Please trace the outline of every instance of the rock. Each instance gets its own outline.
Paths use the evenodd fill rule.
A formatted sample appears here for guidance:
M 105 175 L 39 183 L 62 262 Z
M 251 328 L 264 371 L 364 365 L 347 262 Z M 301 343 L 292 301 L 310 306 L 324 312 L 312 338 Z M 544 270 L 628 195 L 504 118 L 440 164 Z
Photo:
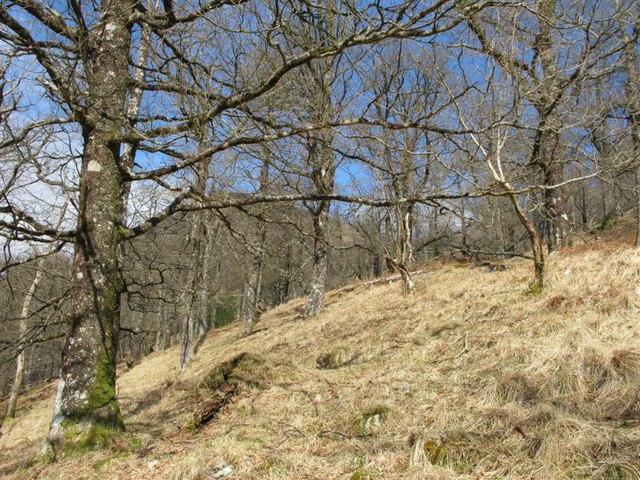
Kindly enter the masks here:
M 377 413 L 366 418 L 363 423 L 363 428 L 366 430 L 372 430 L 382 425 L 383 418 L 382 414 Z
M 214 479 L 220 479 L 230 475 L 233 474 L 234 470 L 232 466 L 230 465 L 221 465 L 218 469 L 209 473 L 210 477 Z
M 357 421 L 355 426 L 358 431 L 362 433 L 370 432 L 379 428 L 386 421 L 389 412 L 389 408 L 385 406 L 377 406 L 363 413 L 362 417 Z

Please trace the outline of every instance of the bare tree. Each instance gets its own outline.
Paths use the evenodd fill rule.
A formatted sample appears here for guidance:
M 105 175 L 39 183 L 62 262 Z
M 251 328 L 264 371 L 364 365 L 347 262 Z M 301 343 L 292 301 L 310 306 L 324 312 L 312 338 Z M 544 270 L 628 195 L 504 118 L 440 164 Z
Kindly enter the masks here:
M 610 41 L 613 32 L 608 31 L 606 18 L 611 12 L 600 11 L 594 4 L 583 9 L 580 2 L 560 2 L 556 0 L 537 0 L 529 5 L 506 9 L 498 7 L 484 15 L 468 15 L 469 26 L 478 40 L 483 51 L 512 76 L 519 99 L 536 112 L 530 127 L 533 132 L 530 160 L 530 165 L 537 167 L 541 173 L 544 190 L 544 213 L 546 220 L 546 236 L 549 253 L 567 244 L 568 230 L 567 199 L 564 191 L 566 146 L 563 142 L 563 132 L 572 126 L 566 111 L 576 91 L 588 80 L 606 74 L 611 68 L 610 58 L 619 50 L 620 44 Z M 515 49 L 515 44 L 525 51 Z
M 413 202 L 403 202 L 402 199 L 420 197 L 427 188 L 434 157 L 428 130 L 412 128 L 401 128 L 392 130 L 383 130 L 378 138 L 373 131 L 368 137 L 378 145 L 370 153 L 371 163 L 382 182 L 386 197 L 397 203 L 386 210 L 387 233 L 391 235 L 392 243 L 391 249 L 387 248 L 387 261 L 402 277 L 406 291 L 411 292 L 415 287 L 408 270 L 414 259 L 414 234 L 418 205 Z M 381 83 L 376 90 L 377 101 L 375 108 L 377 116 L 384 122 L 397 121 L 400 125 L 414 123 L 416 118 L 425 119 L 432 117 L 437 109 L 442 107 L 437 88 L 437 67 L 428 74 L 420 69 L 415 60 L 413 65 L 407 61 L 401 45 L 396 55 L 387 60 L 396 64 L 392 73 L 379 72 Z M 428 63 L 435 66 L 437 62 L 431 56 L 420 58 L 420 63 Z

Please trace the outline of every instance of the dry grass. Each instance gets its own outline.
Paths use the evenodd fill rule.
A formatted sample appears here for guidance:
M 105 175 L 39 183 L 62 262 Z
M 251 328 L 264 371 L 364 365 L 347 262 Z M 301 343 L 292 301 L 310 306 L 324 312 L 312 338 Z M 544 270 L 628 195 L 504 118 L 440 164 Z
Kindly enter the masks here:
M 325 312 L 315 320 L 297 319 L 303 301 L 295 301 L 266 313 L 256 334 L 242 339 L 240 324 L 211 332 L 189 370 L 178 375 L 176 348 L 155 354 L 119 378 L 119 391 L 130 432 L 122 442 L 138 439 L 131 448 L 122 445 L 49 464 L 37 462 L 20 470 L 6 463 L 14 478 L 79 479 L 209 479 L 225 465 L 233 467 L 233 479 L 349 479 L 358 470 L 360 478 L 395 479 L 635 479 L 640 477 L 640 327 L 637 322 L 640 303 L 640 254 L 622 245 L 605 249 L 581 248 L 554 255 L 549 259 L 549 288 L 540 296 L 525 293 L 532 270 L 529 262 L 514 260 L 507 271 L 494 273 L 447 263 L 416 277 L 417 290 L 411 297 L 402 296 L 400 284 L 361 286 L 332 293 Z M 267 360 L 268 375 L 255 372 L 264 381 L 243 383 L 234 397 L 211 422 L 199 429 L 191 428 L 197 395 L 208 372 L 242 352 L 252 352 Z M 31 404 L 0 439 L 0 449 L 11 454 L 38 451 L 53 400 L 47 398 Z M 317 369 L 316 358 L 340 348 L 355 359 L 340 369 Z

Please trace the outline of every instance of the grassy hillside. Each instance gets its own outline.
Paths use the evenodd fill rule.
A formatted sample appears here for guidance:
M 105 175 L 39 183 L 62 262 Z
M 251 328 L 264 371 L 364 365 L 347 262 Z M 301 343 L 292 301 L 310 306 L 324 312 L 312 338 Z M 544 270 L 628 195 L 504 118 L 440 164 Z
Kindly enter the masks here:
M 177 375 L 178 349 L 156 353 L 119 377 L 119 393 L 129 431 L 94 451 L 72 455 L 49 464 L 37 459 L 51 412 L 54 384 L 38 388 L 21 401 L 18 419 L 4 426 L 0 443 L 0 477 L 55 479 L 356 479 L 631 479 L 640 478 L 640 254 L 626 246 L 628 233 L 614 230 L 609 239 L 551 255 L 547 291 L 535 297 L 525 293 L 533 269 L 526 260 L 512 260 L 504 273 L 459 264 L 435 263 L 416 276 L 417 292 L 403 297 L 400 284 L 357 285 L 331 293 L 325 313 L 315 320 L 299 320 L 303 301 L 294 301 L 266 313 L 256 334 L 242 339 L 240 325 L 232 325 L 210 333 L 189 371 Z

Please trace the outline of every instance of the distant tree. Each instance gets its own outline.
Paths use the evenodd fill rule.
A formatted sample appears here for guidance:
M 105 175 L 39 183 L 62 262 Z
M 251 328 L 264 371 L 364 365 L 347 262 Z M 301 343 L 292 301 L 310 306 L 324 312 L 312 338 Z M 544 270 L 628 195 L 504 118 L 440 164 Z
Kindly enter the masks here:
M 640 247 L 640 90 L 640 55 L 639 51 L 640 29 L 640 1 L 631 2 L 627 18 L 632 19 L 629 25 L 622 24 L 622 40 L 625 46 L 623 54 L 623 61 L 626 74 L 626 116 L 630 127 L 633 153 L 633 164 L 635 164 L 636 214 L 637 229 L 636 236 L 636 247 Z
M 267 238 L 267 224 L 266 220 L 258 215 L 258 225 L 254 237 L 255 241 L 250 243 L 248 247 L 250 255 L 250 263 L 246 277 L 244 288 L 242 311 L 244 326 L 244 335 L 250 335 L 259 317 L 260 303 L 265 257 L 265 253 Z M 266 148 L 262 148 L 259 181 L 259 188 L 258 192 L 262 195 L 268 194 L 270 190 L 270 151 Z
M 391 239 L 391 248 L 387 248 L 386 256 L 394 270 L 398 270 L 408 293 L 415 288 L 409 272 L 409 267 L 414 261 L 414 235 L 419 204 L 412 200 L 420 197 L 427 191 L 431 179 L 430 172 L 436 157 L 429 130 L 416 128 L 378 129 L 379 136 L 373 131 L 367 136 L 371 144 L 367 157 L 376 177 L 381 181 L 385 196 L 394 204 L 386 209 L 386 230 Z M 440 96 L 437 60 L 427 55 L 409 62 L 406 57 L 419 56 L 417 52 L 404 52 L 400 45 L 396 54 L 385 60 L 394 66 L 393 70 L 376 72 L 379 83 L 374 90 L 378 100 L 375 105 L 376 114 L 382 123 L 415 124 L 429 119 L 448 102 Z M 423 69 L 426 63 L 433 67 L 428 72 Z
M 5 417 L 13 418 L 15 415 L 17 400 L 23 385 L 25 374 L 26 351 L 28 343 L 28 323 L 31 313 L 32 304 L 38 288 L 45 274 L 45 267 L 44 263 L 47 257 L 51 255 L 59 246 L 54 243 L 50 243 L 45 249 L 45 251 L 36 255 L 39 257 L 36 263 L 36 270 L 29 288 L 24 297 L 20 314 L 18 342 L 16 365 L 16 370 L 7 406 Z M 61 209 L 58 221 L 55 228 L 59 229 L 65 218 L 68 202 Z

